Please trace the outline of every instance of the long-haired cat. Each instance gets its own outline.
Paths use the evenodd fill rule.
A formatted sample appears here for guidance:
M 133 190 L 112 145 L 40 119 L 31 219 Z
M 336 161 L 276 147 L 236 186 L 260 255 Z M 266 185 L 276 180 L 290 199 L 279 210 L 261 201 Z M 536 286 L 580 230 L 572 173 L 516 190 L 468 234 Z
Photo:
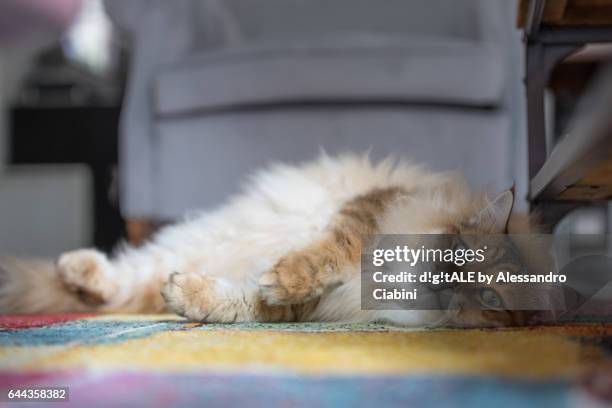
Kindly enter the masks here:
M 398 233 L 423 234 L 435 233 L 460 234 L 467 229 L 471 233 L 494 234 L 506 233 L 513 225 L 509 220 L 513 203 L 513 192 L 509 190 L 492 199 L 471 192 L 463 179 L 454 173 L 432 173 L 410 163 L 386 160 L 374 165 L 366 156 L 347 155 L 335 157 L 325 156 L 299 166 L 275 165 L 253 177 L 244 192 L 220 208 L 163 229 L 146 244 L 138 248 L 124 247 L 111 257 L 93 249 L 81 249 L 61 255 L 56 263 L 5 258 L 0 260 L 0 313 L 19 313 L 81 311 L 120 312 L 175 312 L 190 319 L 207 322 L 227 322 L 328 321 L 363 322 L 384 321 L 402 325 L 421 326 L 444 322 L 451 325 L 488 326 L 519 324 L 524 322 L 523 312 L 460 310 L 449 315 L 446 311 L 369 311 L 360 309 L 360 258 L 361 240 L 365 235 Z M 524 222 L 522 231 L 530 229 Z

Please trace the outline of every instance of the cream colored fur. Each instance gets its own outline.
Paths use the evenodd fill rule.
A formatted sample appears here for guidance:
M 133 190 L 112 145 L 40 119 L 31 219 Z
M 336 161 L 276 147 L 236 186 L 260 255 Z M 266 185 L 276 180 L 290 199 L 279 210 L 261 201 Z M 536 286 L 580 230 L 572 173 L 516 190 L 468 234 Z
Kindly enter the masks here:
M 465 181 L 459 175 L 433 173 L 405 161 L 386 160 L 374 165 L 366 156 L 346 155 L 332 158 L 324 155 L 317 160 L 296 166 L 278 164 L 256 174 L 247 185 L 243 193 L 216 210 L 205 212 L 163 229 L 151 241 L 139 248 L 124 247 L 110 258 L 94 250 L 80 250 L 61 255 L 55 268 L 45 266 L 47 272 L 39 276 L 22 265 L 18 274 L 15 268 L 4 264 L 5 274 L 0 290 L 0 312 L 45 312 L 79 310 L 142 312 L 176 311 L 193 319 L 218 322 L 271 320 L 261 313 L 258 279 L 289 251 L 305 246 L 321 235 L 333 216 L 347 200 L 376 188 L 400 186 L 407 193 L 390 205 L 379 221 L 381 233 L 444 233 L 448 225 L 472 216 L 483 207 L 483 197 L 470 191 Z M 405 325 L 420 326 L 434 323 L 442 318 L 441 312 L 413 311 L 360 311 L 359 265 L 347 274 L 353 277 L 339 287 L 326 293 L 315 307 L 293 317 L 302 320 L 366 322 L 383 320 Z M 79 300 L 84 290 L 89 297 L 91 307 Z M 162 287 L 167 304 L 158 293 Z M 173 272 L 172 283 L 164 285 Z

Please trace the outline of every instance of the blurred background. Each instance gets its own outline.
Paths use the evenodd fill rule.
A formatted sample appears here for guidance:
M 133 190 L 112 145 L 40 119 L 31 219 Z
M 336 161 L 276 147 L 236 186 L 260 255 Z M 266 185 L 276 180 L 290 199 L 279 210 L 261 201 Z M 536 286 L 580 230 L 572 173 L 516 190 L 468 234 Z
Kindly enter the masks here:
M 109 242 L 123 233 L 116 205 L 117 195 L 112 190 L 116 168 L 116 145 L 118 121 L 126 60 L 116 39 L 116 35 L 100 1 L 62 0 L 58 1 L 10 0 L 0 4 L 0 151 L 2 159 L 0 173 L 0 247 L 3 253 L 44 255 L 54 255 L 66 249 L 93 244 L 96 213 L 109 223 L 111 237 L 102 237 L 102 242 Z M 106 195 L 97 199 L 105 204 L 102 212 L 95 210 L 95 194 Z M 103 178 L 104 192 L 95 190 L 95 177 Z
M 272 161 L 299 161 L 315 157 L 322 148 L 331 153 L 370 150 L 374 160 L 392 154 L 421 161 L 434 170 L 461 170 L 476 189 L 494 192 L 516 185 L 518 211 L 529 211 L 524 33 L 518 22 L 519 2 L 500 0 L 388 0 L 383 3 L 371 0 L 176 0 L 2 0 L 0 10 L 0 253 L 54 256 L 68 249 L 93 245 L 108 250 L 124 237 L 137 244 L 159 225 L 175 220 L 194 210 L 215 207 L 236 191 L 247 174 Z M 545 90 L 547 135 L 552 144 L 563 138 L 585 90 L 610 59 L 610 48 L 598 45 L 556 67 Z M 609 208 L 604 204 L 585 209 L 560 225 L 561 230 L 586 233 L 607 233 Z

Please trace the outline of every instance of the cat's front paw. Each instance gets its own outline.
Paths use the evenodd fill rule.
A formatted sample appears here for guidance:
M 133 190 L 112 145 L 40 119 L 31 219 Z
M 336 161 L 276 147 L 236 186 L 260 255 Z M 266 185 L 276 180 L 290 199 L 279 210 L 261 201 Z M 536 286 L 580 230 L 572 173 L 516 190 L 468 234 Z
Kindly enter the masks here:
M 281 258 L 275 266 L 260 277 L 259 282 L 260 292 L 264 301 L 270 305 L 277 305 L 300 304 L 315 299 L 323 294 L 324 286 L 322 279 L 323 278 L 321 268 L 327 268 L 307 253 L 297 252 Z
M 170 310 L 177 314 L 188 318 L 192 320 L 203 321 L 210 321 L 211 314 L 214 310 L 216 301 L 215 292 L 215 287 L 216 283 L 214 279 L 194 273 L 174 273 L 170 275 L 167 283 L 161 288 L 161 294 Z
M 75 293 L 83 303 L 92 306 L 99 306 L 110 302 L 118 289 L 118 283 L 113 279 L 111 267 L 105 255 L 98 251 L 91 249 L 83 249 L 65 253 L 61 255 L 57 262 L 57 268 L 59 276 L 69 290 Z

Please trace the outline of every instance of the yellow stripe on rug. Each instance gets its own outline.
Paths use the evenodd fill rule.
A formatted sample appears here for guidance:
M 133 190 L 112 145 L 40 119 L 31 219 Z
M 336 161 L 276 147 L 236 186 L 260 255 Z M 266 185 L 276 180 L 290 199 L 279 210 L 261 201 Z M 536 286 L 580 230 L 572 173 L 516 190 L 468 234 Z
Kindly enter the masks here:
M 163 331 L 144 338 L 128 340 L 117 344 L 69 345 L 62 348 L 48 347 L 48 355 L 42 352 L 46 347 L 5 347 L 0 352 L 0 358 L 21 362 L 11 368 L 21 371 L 71 369 L 112 369 L 184 371 L 287 371 L 308 374 L 384 375 L 389 374 L 433 374 L 494 375 L 526 378 L 559 378 L 572 376 L 595 364 L 610 360 L 600 348 L 573 339 L 591 334 L 593 328 L 588 326 L 573 326 L 561 328 L 490 330 L 445 330 L 402 332 L 321 332 L 317 333 L 272 331 L 214 330 Z M 602 331 L 609 335 L 612 329 L 603 327 Z M 27 355 L 36 357 L 28 360 Z

